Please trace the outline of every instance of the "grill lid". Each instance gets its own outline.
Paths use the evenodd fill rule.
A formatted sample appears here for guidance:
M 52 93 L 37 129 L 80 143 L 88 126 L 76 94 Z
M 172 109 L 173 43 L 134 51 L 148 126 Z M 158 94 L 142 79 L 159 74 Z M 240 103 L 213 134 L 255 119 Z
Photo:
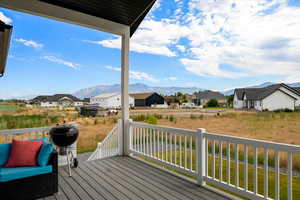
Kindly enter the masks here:
M 74 126 L 71 126 L 64 125 L 60 126 L 57 126 L 52 128 L 49 133 L 52 140 L 54 144 L 60 147 L 66 147 L 71 145 L 77 140 L 79 133 L 78 129 Z

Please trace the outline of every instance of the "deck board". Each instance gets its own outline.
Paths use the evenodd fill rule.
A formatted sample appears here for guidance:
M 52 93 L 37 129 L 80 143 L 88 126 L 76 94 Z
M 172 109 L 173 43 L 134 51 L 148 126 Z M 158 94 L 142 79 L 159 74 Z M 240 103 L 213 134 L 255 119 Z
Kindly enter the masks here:
M 79 160 L 79 167 L 72 170 L 72 177 L 68 177 L 68 172 L 66 167 L 59 167 L 59 193 L 45 198 L 43 200 L 89 200 L 93 199 L 106 200 L 129 200 L 133 199 L 154 200 L 159 200 L 163 199 L 172 200 L 186 200 L 190 199 L 205 200 L 224 200 L 228 199 L 224 197 L 197 185 L 154 167 L 132 158 L 128 157 L 116 157 L 100 160 L 87 162 L 85 157 L 81 157 Z

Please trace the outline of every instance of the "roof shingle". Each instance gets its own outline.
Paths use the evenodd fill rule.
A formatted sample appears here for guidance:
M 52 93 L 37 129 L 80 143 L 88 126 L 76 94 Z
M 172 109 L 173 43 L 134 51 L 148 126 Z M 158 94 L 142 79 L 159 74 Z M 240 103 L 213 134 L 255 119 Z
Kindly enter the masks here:
M 270 95 L 277 90 L 282 87 L 283 87 L 300 96 L 300 87 L 299 89 L 291 87 L 288 86 L 288 85 L 281 83 L 280 84 L 276 84 L 261 88 L 239 88 L 235 89 L 235 94 L 236 94 L 238 99 L 242 101 L 245 94 L 247 98 L 249 100 L 260 100 L 265 98 Z

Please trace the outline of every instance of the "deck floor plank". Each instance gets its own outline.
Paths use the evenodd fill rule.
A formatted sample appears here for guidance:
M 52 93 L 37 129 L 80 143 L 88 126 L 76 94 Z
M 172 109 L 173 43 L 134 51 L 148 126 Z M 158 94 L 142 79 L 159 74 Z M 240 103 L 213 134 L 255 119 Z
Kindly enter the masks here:
M 79 168 L 72 171 L 73 175 L 72 177 L 80 187 L 82 187 L 85 191 L 87 193 L 90 195 L 91 199 L 94 199 L 105 200 L 105 198 L 101 196 L 102 195 L 98 193 L 88 182 L 88 181 L 85 180 L 79 175 L 78 170 Z
M 64 179 L 70 186 L 80 198 L 81 199 L 88 200 L 92 200 L 92 199 L 89 193 L 86 192 L 85 188 L 80 185 L 81 184 L 77 182 L 75 178 L 70 178 L 68 172 L 67 172 L 65 167 L 63 167 L 60 171 L 61 176 L 64 178 Z
M 221 200 L 225 198 L 217 194 L 211 192 L 204 188 L 190 182 L 184 180 L 178 177 L 168 174 L 167 176 L 165 172 L 159 169 L 146 164 L 140 161 L 132 160 L 134 159 L 130 158 L 128 159 L 124 159 L 124 162 L 131 166 L 135 168 L 139 168 L 141 170 L 137 170 L 140 172 L 146 175 L 147 177 L 152 178 L 156 177 L 158 181 L 163 183 L 161 184 L 167 184 L 176 188 L 180 187 L 181 188 L 185 190 L 183 191 L 189 191 L 189 193 L 184 193 L 187 194 L 194 194 L 201 198 L 210 199 Z M 122 159 L 124 158 L 118 157 L 114 158 L 112 159 Z M 145 170 L 145 169 L 149 169 L 150 170 Z
M 69 200 L 80 200 L 80 199 L 77 195 L 64 179 L 62 175 L 61 174 L 61 170 L 63 169 L 60 169 L 59 178 L 58 176 L 59 184 Z
M 106 188 L 106 190 L 111 192 L 117 199 L 122 199 L 126 200 L 130 199 L 120 191 L 120 188 L 114 186 L 114 185 L 107 181 L 111 177 L 106 177 L 106 179 L 103 179 L 104 176 L 95 172 L 95 170 L 93 170 L 93 167 L 89 166 L 91 164 L 87 162 L 81 164 L 81 168 L 91 175 L 92 176 L 97 180 L 101 181 L 100 185 L 105 188 Z
M 55 196 L 57 200 L 68 200 L 68 199 L 64 191 L 61 186 L 60 184 L 58 190 L 59 190 L 58 193 L 55 194 L 54 196 Z
M 72 170 L 72 177 L 69 177 L 65 167 L 59 167 L 59 193 L 49 197 L 45 197 L 44 200 L 129 200 L 134 199 L 151 200 L 161 200 L 165 199 L 169 200 L 186 200 L 190 199 L 209 200 L 228 200 L 228 199 L 204 188 L 159 169 L 132 158 L 126 157 L 116 157 L 87 162 L 86 160 L 87 156 L 79 158 L 79 167 Z
M 162 177 L 156 177 L 150 174 L 149 174 L 148 170 L 142 169 L 137 168 L 137 165 L 134 165 L 128 164 L 131 160 L 127 163 L 125 159 L 120 158 L 120 160 L 115 164 L 118 164 L 118 162 L 121 162 L 123 169 L 124 170 L 128 170 L 136 176 L 138 176 L 152 183 L 157 185 L 161 188 L 166 192 L 170 194 L 175 196 L 176 198 L 183 199 L 199 199 L 199 197 L 190 193 L 182 192 L 185 188 L 183 185 L 177 186 L 172 187 L 172 184 L 162 180 Z M 171 175 L 167 174 L 165 174 L 165 176 L 168 175 L 168 177 L 169 179 Z M 207 200 L 208 200 L 208 198 L 204 198 L 202 195 L 202 199 Z M 112 161 L 110 162 L 113 162 L 113 158 Z M 180 191 L 179 189 L 180 187 Z
M 138 196 L 127 187 L 121 184 L 117 181 L 116 181 L 111 173 L 111 170 L 107 168 L 106 168 L 103 170 L 99 170 L 97 166 L 98 164 L 96 163 L 93 165 L 92 161 L 88 166 L 90 169 L 92 171 L 100 177 L 105 181 L 112 185 L 112 186 L 124 195 L 122 198 L 125 198 L 126 195 L 127 199 L 142 199 Z M 108 176 L 106 175 L 109 174 Z
M 117 200 L 118 200 L 111 192 L 104 187 L 103 186 L 101 182 L 97 177 L 93 176 L 93 174 L 90 174 L 90 172 L 86 170 L 81 166 L 80 167 L 76 169 L 76 173 L 80 176 L 95 190 L 96 190 L 99 195 L 99 199 L 102 199 L 102 196 L 104 199 Z
M 147 200 L 151 200 L 155 199 L 148 194 L 144 192 L 141 192 L 141 191 L 138 185 L 133 185 L 131 180 L 129 179 L 125 180 L 123 179 L 119 176 L 117 176 L 115 170 L 109 166 L 105 165 L 104 163 L 100 165 L 95 164 L 97 163 L 92 163 L 93 166 L 102 172 L 106 175 L 108 175 L 113 179 L 115 180 L 124 187 L 131 191 L 140 199 Z M 112 169 L 110 170 L 107 173 L 107 169 Z
M 124 171 L 120 168 L 115 165 L 109 161 L 104 160 L 102 163 L 105 164 L 113 169 L 113 172 L 121 178 L 128 181 L 131 184 L 139 189 L 140 192 L 143 193 L 148 196 L 158 200 L 165 199 L 162 195 L 159 194 L 163 191 L 158 191 L 158 189 L 154 188 L 154 190 L 152 184 L 149 188 L 146 183 L 145 185 L 143 180 L 138 178 L 139 177 L 132 176 L 128 173 L 124 173 Z M 144 185 L 144 187 L 140 187 L 140 185 Z

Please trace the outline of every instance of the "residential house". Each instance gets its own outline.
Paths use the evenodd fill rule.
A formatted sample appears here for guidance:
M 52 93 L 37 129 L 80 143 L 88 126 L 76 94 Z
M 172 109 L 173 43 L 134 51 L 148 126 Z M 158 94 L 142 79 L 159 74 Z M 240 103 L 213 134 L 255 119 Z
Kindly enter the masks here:
M 180 101 L 178 97 L 174 96 L 165 96 L 164 98 L 166 103 L 169 107 L 170 108 L 175 109 L 180 108 Z
M 216 91 L 207 90 L 205 91 L 200 91 L 194 94 L 196 96 L 195 103 L 197 105 L 205 105 L 208 101 L 212 99 L 216 99 L 220 105 L 225 105 L 226 103 L 226 99 L 224 95 L 224 94 L 221 93 Z
M 84 98 L 83 101 L 84 106 L 85 105 L 89 105 L 90 103 L 90 98 Z
M 53 95 L 42 95 L 38 96 L 31 100 L 32 104 L 44 107 L 49 107 L 64 106 L 62 107 L 74 106 L 78 107 L 83 105 L 83 101 L 76 97 L 72 95 L 68 94 L 57 94 Z
M 300 88 L 294 88 L 282 83 L 280 84 L 275 84 L 267 87 L 261 88 L 241 88 L 235 89 L 234 94 L 234 108 L 241 109 L 245 108 L 248 109 L 255 109 L 260 111 L 265 110 L 273 111 L 280 109 L 289 109 L 294 110 L 296 106 L 300 106 Z
M 121 98 L 121 94 L 119 93 L 107 93 L 105 94 L 101 94 L 97 96 L 93 97 L 90 98 L 90 102 L 92 105 L 96 105 L 101 107 L 104 108 L 121 108 L 121 103 L 122 105 Z M 134 107 L 135 105 L 135 101 L 133 97 L 131 96 L 129 96 L 129 105 L 130 107 Z
M 133 94 L 130 94 L 130 96 L 134 98 L 134 105 L 137 107 L 151 107 L 152 105 L 165 104 L 165 100 L 164 97 L 156 93 L 137 93 Z

